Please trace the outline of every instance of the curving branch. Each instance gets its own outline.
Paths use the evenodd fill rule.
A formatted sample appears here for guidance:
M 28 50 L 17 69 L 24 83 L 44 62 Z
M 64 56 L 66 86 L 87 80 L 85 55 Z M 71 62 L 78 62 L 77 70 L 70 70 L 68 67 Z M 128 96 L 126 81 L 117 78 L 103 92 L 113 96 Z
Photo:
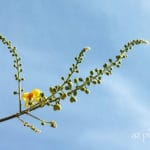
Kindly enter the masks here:
M 32 90 L 31 92 L 27 92 L 23 93 L 23 89 L 21 85 L 21 83 L 24 79 L 21 74 L 23 70 L 22 68 L 21 59 L 17 53 L 16 49 L 17 48 L 12 46 L 10 41 L 6 40 L 7 39 L 0 35 L 0 40 L 1 40 L 3 44 L 7 45 L 8 48 L 14 59 L 14 68 L 18 71 L 15 75 L 15 79 L 17 80 L 18 86 L 18 90 L 13 92 L 15 93 L 13 94 L 18 95 L 19 105 L 19 112 L 16 113 L 6 117 L 0 119 L 0 122 L 2 122 L 15 118 L 19 119 L 23 124 L 24 126 L 28 127 L 34 131 L 38 133 L 41 131 L 35 127 L 31 124 L 21 118 L 22 115 L 27 115 L 41 122 L 41 125 L 49 124 L 52 127 L 57 127 L 57 125 L 55 121 L 46 121 L 30 113 L 33 111 L 37 109 L 42 108 L 42 109 L 46 106 L 51 106 L 55 112 L 62 109 L 61 101 L 69 97 L 70 102 L 73 103 L 77 101 L 77 96 L 80 91 L 85 93 L 88 94 L 90 93 L 89 86 L 98 84 L 101 84 L 103 75 L 111 75 L 114 67 L 120 67 L 122 60 L 126 58 L 127 56 L 128 51 L 134 47 L 135 45 L 144 44 L 148 44 L 148 41 L 139 39 L 140 40 L 134 40 L 124 45 L 123 49 L 120 50 L 120 54 L 116 56 L 115 60 L 109 59 L 108 58 L 108 62 L 104 64 L 102 68 L 96 68 L 90 71 L 88 76 L 86 78 L 78 77 L 74 77 L 75 73 L 79 74 L 79 67 L 78 69 L 79 64 L 81 64 L 84 56 L 86 52 L 91 49 L 89 47 L 85 48 L 84 47 L 76 58 L 75 56 L 75 62 L 70 68 L 67 77 L 61 77 L 62 82 L 63 83 L 58 85 L 52 86 L 49 88 L 50 94 L 51 95 L 47 96 L 41 90 L 37 89 Z M 22 98 L 25 102 L 25 105 L 26 109 L 22 110 Z

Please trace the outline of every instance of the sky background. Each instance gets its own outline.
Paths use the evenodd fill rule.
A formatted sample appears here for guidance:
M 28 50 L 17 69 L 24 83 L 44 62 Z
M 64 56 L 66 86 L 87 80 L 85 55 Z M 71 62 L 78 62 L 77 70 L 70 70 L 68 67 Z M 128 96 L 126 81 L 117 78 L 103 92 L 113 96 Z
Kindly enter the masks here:
M 138 38 L 150 40 L 150 0 L 31 0 L 6 0 L 4 1 L 0 0 L 0 33 L 13 42 L 22 58 L 24 73 L 26 80 L 23 84 L 26 91 L 30 91 L 35 88 L 39 88 L 48 95 L 48 90 L 50 86 L 61 83 L 60 76 L 66 76 L 69 68 L 80 51 L 84 47 L 89 46 L 93 49 L 87 53 L 83 62 L 80 66 L 80 75 L 84 77 L 88 74 L 91 69 L 99 68 L 110 58 L 114 58 L 126 42 Z M 150 61 L 150 45 L 143 45 L 135 47 L 129 54 L 128 57 L 123 63 L 120 69 L 114 69 L 112 77 L 104 77 L 102 86 L 91 86 L 91 95 L 79 94 L 77 103 L 70 105 L 69 100 L 63 101 L 63 109 L 59 112 L 55 112 L 50 108 L 36 110 L 34 114 L 38 115 L 47 120 L 56 120 L 58 123 L 58 128 L 54 129 L 47 126 L 41 127 L 39 122 L 24 116 L 24 118 L 43 130 L 41 134 L 36 134 L 29 129 L 24 127 L 17 119 L 14 119 L 0 124 L 0 149 L 9 150 L 19 150 L 34 149 L 39 150 L 43 149 L 58 150 L 113 150 L 111 149 L 120 150 L 148 150 L 150 146 L 150 94 L 149 90 L 150 84 L 150 71 L 149 67 Z M 6 47 L 0 44 L 0 70 L 1 74 L 0 83 L 0 93 L 1 97 L 0 104 L 0 118 L 17 112 L 18 108 L 18 102 L 16 97 L 11 94 L 16 89 L 17 85 L 14 79 L 14 71 L 12 67 L 12 59 Z M 133 137 L 137 134 L 137 138 Z

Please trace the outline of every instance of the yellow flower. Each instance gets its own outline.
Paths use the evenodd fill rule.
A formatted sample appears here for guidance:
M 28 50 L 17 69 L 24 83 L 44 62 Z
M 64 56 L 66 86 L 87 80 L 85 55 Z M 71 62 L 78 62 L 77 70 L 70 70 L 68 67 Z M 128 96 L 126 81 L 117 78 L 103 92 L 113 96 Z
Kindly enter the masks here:
M 42 91 L 38 89 L 34 89 L 34 90 L 31 91 L 33 92 L 27 92 L 22 95 L 22 97 L 25 102 L 25 106 L 28 107 L 33 105 L 39 102 L 39 99 L 40 101 Z

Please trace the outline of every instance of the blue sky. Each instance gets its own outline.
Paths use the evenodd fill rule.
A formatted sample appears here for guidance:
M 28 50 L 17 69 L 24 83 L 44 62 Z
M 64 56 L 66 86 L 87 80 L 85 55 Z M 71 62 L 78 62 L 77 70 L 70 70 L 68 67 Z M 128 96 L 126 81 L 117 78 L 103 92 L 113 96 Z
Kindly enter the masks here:
M 47 95 L 49 86 L 59 84 L 61 75 L 67 75 L 69 66 L 74 62 L 74 58 L 80 51 L 84 47 L 89 46 L 93 49 L 88 52 L 83 63 L 80 67 L 80 71 L 81 76 L 86 76 L 91 69 L 102 66 L 109 58 L 113 58 L 119 53 L 119 49 L 128 41 L 139 38 L 150 40 L 149 30 L 150 24 L 150 2 L 147 0 L 90 0 L 51 0 L 6 0 L 4 1 L 0 0 L 0 33 L 13 42 L 22 58 L 24 69 L 24 75 L 26 79 L 23 85 L 26 91 L 30 91 L 34 88 L 41 88 Z M 23 117 L 44 131 L 40 134 L 36 134 L 24 127 L 18 120 L 14 119 L 0 124 L 0 149 L 11 150 L 11 149 L 18 150 L 34 149 L 39 150 L 43 149 L 64 150 L 81 150 L 85 149 L 90 150 L 114 150 L 134 150 L 149 149 L 150 143 L 150 104 L 149 100 L 150 94 L 149 92 L 150 82 L 149 78 L 150 74 L 149 67 L 150 61 L 149 57 L 150 53 L 149 49 L 149 45 L 136 46 L 133 51 L 129 53 L 129 57 L 124 62 L 120 69 L 114 69 L 112 77 L 104 77 L 102 86 L 92 86 L 90 95 L 79 94 L 77 104 L 71 104 L 66 100 L 63 104 L 63 110 L 59 112 L 54 112 L 48 108 L 35 111 L 34 113 L 48 120 L 57 120 L 59 128 L 55 129 L 48 127 L 41 127 L 38 122 L 34 121 L 31 118 Z M 18 110 L 17 98 L 12 95 L 12 92 L 17 86 L 13 78 L 14 71 L 11 67 L 11 57 L 4 46 L 0 44 L 1 88 L 0 118 L 15 112 Z M 134 138 L 135 133 L 138 134 L 138 138 Z

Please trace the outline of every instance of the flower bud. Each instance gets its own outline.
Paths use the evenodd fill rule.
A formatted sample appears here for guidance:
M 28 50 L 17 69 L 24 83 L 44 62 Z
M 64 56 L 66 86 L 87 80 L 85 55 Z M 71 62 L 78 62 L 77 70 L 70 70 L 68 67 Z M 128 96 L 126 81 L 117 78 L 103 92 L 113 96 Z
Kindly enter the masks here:
M 97 84 L 97 80 L 93 80 L 92 82 L 93 84 Z
M 13 92 L 14 96 L 15 95 L 19 93 L 16 91 Z
M 43 119 L 41 122 L 41 125 L 45 125 L 46 123 Z
M 105 69 L 107 66 L 106 62 L 103 66 Z
M 89 88 L 88 90 L 87 88 L 85 91 L 86 94 L 89 94 L 90 92 Z
M 83 80 L 83 78 L 80 77 L 79 80 L 81 83 Z
M 62 108 L 61 104 L 55 104 L 53 107 L 54 111 L 61 110 Z
M 76 97 L 71 96 L 70 98 L 70 102 L 73 103 L 77 101 Z
M 109 62 L 112 63 L 112 59 L 109 59 Z
M 50 124 L 51 127 L 56 128 L 57 128 L 57 124 L 56 121 L 51 121 Z
M 74 83 L 78 83 L 78 79 L 75 78 L 74 81 Z
M 63 80 L 66 78 L 62 77 L 60 78 Z
M 92 69 L 90 72 L 90 75 L 94 75 L 94 71 Z
M 50 87 L 49 90 L 52 94 L 55 94 L 56 92 L 56 88 L 52 87 Z
M 65 94 L 64 92 L 61 96 L 61 99 L 64 100 L 67 96 L 66 92 Z

